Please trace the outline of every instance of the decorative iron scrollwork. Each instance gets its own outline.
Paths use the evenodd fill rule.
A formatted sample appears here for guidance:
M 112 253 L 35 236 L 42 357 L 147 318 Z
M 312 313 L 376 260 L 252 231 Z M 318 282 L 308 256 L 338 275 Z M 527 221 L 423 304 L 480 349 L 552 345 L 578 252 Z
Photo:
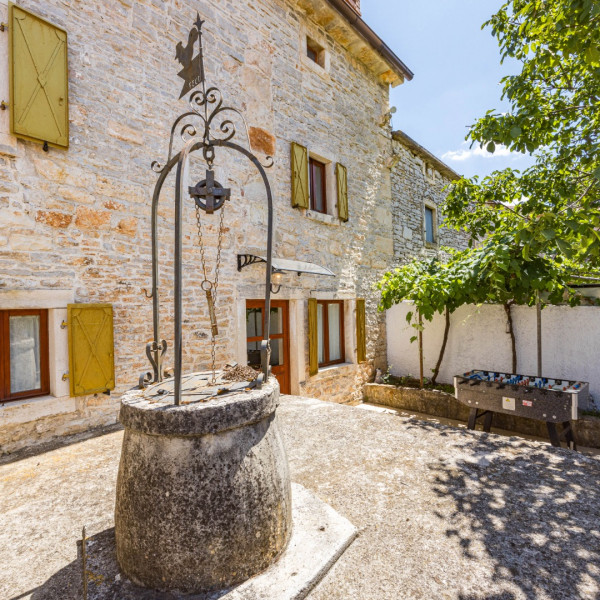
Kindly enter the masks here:
M 267 156 L 264 164 L 251 152 L 249 131 L 243 114 L 233 107 L 225 106 L 221 92 L 217 87 L 207 87 L 203 61 L 202 28 L 203 22 L 198 15 L 185 47 L 182 42 L 177 45 L 176 57 L 184 68 L 178 74 L 184 81 L 185 94 L 200 85 L 201 88 L 190 93 L 188 110 L 177 117 L 171 127 L 167 159 L 165 163 L 154 161 L 151 167 L 158 175 L 152 201 L 152 289 L 154 340 L 147 345 L 146 354 L 152 366 L 154 382 L 163 381 L 162 361 L 167 349 L 167 342 L 160 337 L 159 255 L 158 244 L 158 205 L 163 184 L 171 171 L 176 168 L 174 247 L 174 394 L 175 404 L 180 404 L 182 368 L 182 332 L 183 314 L 182 293 L 183 281 L 182 232 L 183 198 L 186 192 L 194 199 L 197 209 L 209 214 L 223 208 L 226 200 L 230 199 L 231 192 L 214 180 L 213 164 L 217 148 L 232 150 L 245 156 L 256 168 L 264 183 L 268 210 L 267 215 L 265 315 L 265 339 L 262 344 L 261 355 L 263 371 L 261 381 L 268 378 L 270 370 L 270 344 L 268 340 L 270 313 L 271 273 L 273 230 L 273 204 L 271 188 L 264 170 L 274 165 L 273 157 Z M 190 154 L 200 151 L 208 167 L 205 179 L 191 187 L 185 183 Z M 249 149 L 231 141 L 236 135 L 236 122 L 239 118 L 243 124 Z M 218 276 L 215 268 L 214 289 L 205 290 L 209 309 L 214 309 L 214 298 Z M 218 333 L 215 316 L 211 314 L 213 371 L 214 375 L 215 337 Z M 176 133 L 183 141 L 183 146 L 177 154 L 173 154 Z M 148 382 L 148 372 L 140 378 L 140 386 Z M 203 257 L 204 278 L 208 281 Z M 199 47 L 199 54 L 195 54 L 196 42 Z

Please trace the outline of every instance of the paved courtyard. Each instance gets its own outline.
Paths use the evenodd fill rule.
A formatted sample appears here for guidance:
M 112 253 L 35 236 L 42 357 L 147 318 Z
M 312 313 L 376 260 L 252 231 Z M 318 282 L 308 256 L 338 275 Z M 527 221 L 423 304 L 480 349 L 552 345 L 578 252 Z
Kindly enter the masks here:
M 360 529 L 359 536 L 309 597 L 313 600 L 395 600 L 399 599 L 508 600 L 600 599 L 600 459 L 551 447 L 545 443 L 481 433 L 399 415 L 287 396 L 280 409 L 293 480 L 310 489 Z M 5 600 L 45 600 L 56 597 L 74 599 L 82 597 L 79 586 L 66 587 L 60 574 L 81 569 L 75 547 L 84 523 L 91 537 L 113 527 L 114 496 L 122 433 L 118 431 L 0 465 L 0 599 Z

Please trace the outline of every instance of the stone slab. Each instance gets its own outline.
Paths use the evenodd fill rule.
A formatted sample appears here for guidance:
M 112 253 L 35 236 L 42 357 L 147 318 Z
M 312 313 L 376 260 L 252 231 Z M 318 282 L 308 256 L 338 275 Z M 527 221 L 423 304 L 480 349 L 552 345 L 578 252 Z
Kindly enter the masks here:
M 292 483 L 293 534 L 287 550 L 279 561 L 262 574 L 242 584 L 225 596 L 224 600 L 303 600 L 324 576 L 357 536 L 359 532 L 352 524 L 314 494 L 302 486 Z
M 293 534 L 287 549 L 278 561 L 261 574 L 232 589 L 214 594 L 196 594 L 188 595 L 150 591 L 136 586 L 119 573 L 115 552 L 114 529 L 106 530 L 89 538 L 87 542 L 88 600 L 168 600 L 290 600 L 303 600 L 324 576 L 357 536 L 357 530 L 352 524 L 314 494 L 299 484 L 292 484 L 292 504 Z M 47 600 L 60 599 L 61 590 L 77 588 L 81 579 L 81 566 L 70 570 L 70 581 L 56 581 L 56 597 L 47 588 Z
M 359 535 L 308 596 L 307 600 L 596 600 L 600 599 L 600 458 L 552 447 L 547 443 L 474 431 L 407 414 L 374 411 L 285 395 L 278 410 L 288 453 L 292 480 L 310 490 L 359 528 Z M 90 536 L 98 532 L 112 533 L 116 479 L 123 431 L 86 439 L 76 438 L 71 444 L 0 465 L 0 599 L 5 600 L 81 600 L 81 560 L 77 559 L 75 541 L 80 538 L 82 525 L 87 523 Z M 99 541 L 89 549 L 93 558 L 98 553 Z

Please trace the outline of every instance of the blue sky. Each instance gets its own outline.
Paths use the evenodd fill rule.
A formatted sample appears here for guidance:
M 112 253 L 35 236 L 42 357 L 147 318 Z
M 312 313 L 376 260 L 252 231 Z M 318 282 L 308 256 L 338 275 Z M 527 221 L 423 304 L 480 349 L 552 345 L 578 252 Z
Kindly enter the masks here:
M 398 109 L 393 118 L 394 129 L 401 129 L 460 174 L 469 176 L 486 174 L 505 167 L 524 168 L 531 163 L 530 157 L 519 154 L 510 155 L 505 148 L 501 148 L 492 156 L 477 146 L 470 150 L 464 139 L 469 125 L 491 108 L 506 110 L 507 106 L 500 101 L 501 91 L 500 80 L 502 76 L 516 71 L 518 64 L 500 66 L 500 55 L 497 42 L 488 28 L 481 30 L 481 26 L 502 4 L 501 0 L 361 0 L 362 17 L 415 74 L 414 79 L 392 90 L 390 103 Z

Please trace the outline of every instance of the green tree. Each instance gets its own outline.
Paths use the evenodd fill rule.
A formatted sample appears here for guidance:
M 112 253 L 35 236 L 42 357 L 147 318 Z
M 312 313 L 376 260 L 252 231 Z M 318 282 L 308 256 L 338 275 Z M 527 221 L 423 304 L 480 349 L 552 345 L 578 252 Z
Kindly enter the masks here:
M 534 306 L 539 300 L 543 305 L 560 303 L 566 301 L 573 305 L 580 303 L 580 294 L 570 286 L 574 267 L 544 256 L 524 257 L 522 247 L 514 245 L 511 237 L 504 238 L 497 235 L 488 238 L 481 246 L 460 251 L 448 250 L 450 257 L 444 264 L 437 258 L 421 261 L 417 259 L 386 274 L 375 286 L 381 291 L 380 310 L 388 309 L 393 305 L 406 300 L 414 303 L 416 314 L 430 322 L 436 313 L 445 314 L 445 331 L 438 359 L 431 381 L 436 382 L 444 355 L 450 326 L 450 314 L 464 304 L 477 304 L 490 303 L 501 304 L 506 312 L 512 352 L 512 370 L 517 373 L 517 360 L 516 343 L 511 309 L 514 304 Z M 412 310 L 407 316 L 407 320 L 418 331 L 422 331 L 423 325 Z
M 475 177 L 458 181 L 451 189 L 443 208 L 449 225 L 468 231 L 473 243 L 484 239 L 492 232 L 499 233 L 508 244 L 520 248 L 525 260 L 537 256 L 554 256 L 557 261 L 570 260 L 590 268 L 600 265 L 600 3 L 596 0 L 510 0 L 486 23 L 499 43 L 502 59 L 515 59 L 521 63 L 520 73 L 503 78 L 503 98 L 508 100 L 509 110 L 503 114 L 491 109 L 470 128 L 467 139 L 493 153 L 500 143 L 513 151 L 533 154 L 535 164 L 522 172 L 508 168 L 481 179 Z
M 375 287 L 381 291 L 381 298 L 379 309 L 382 311 L 403 301 L 409 301 L 413 303 L 417 312 L 409 311 L 407 315 L 407 320 L 417 332 L 423 332 L 422 318 L 431 322 L 436 313 L 445 314 L 446 322 L 443 341 L 436 366 L 430 381 L 435 384 L 444 355 L 450 326 L 450 314 L 464 302 L 463 295 L 466 290 L 461 284 L 460 280 L 453 274 L 447 265 L 435 257 L 425 260 L 415 259 L 403 266 L 386 273 Z M 422 364 L 422 343 L 419 339 L 419 356 Z M 418 333 L 410 338 L 412 343 L 418 339 Z

